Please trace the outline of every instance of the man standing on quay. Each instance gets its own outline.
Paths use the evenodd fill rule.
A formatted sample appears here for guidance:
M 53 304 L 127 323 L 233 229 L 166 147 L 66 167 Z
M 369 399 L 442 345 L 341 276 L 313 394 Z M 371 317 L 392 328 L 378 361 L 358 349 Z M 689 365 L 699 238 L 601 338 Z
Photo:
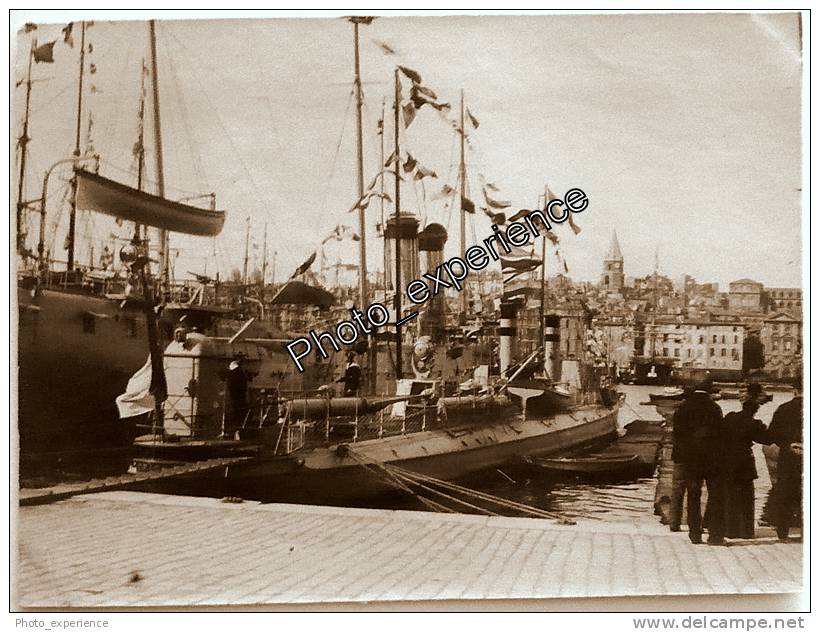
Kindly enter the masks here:
M 802 411 L 803 406 L 802 391 L 802 378 L 798 377 L 795 382 L 795 395 L 793 399 L 779 406 L 775 412 L 768 430 L 769 440 L 778 445 L 779 451 L 777 466 L 777 478 L 769 497 L 769 505 L 779 538 L 788 542 L 790 526 L 803 523 L 795 518 L 800 515 L 802 507 L 802 476 L 803 472 L 802 437 L 803 432 Z
M 686 486 L 689 538 L 693 544 L 701 544 L 702 538 L 703 520 L 701 506 L 701 494 L 705 480 L 710 504 L 709 544 L 719 545 L 724 543 L 724 512 L 725 492 L 720 464 L 721 442 L 722 410 L 711 399 L 711 380 L 707 379 L 700 383 L 693 392 L 676 410 L 673 420 L 673 461 L 682 468 Z

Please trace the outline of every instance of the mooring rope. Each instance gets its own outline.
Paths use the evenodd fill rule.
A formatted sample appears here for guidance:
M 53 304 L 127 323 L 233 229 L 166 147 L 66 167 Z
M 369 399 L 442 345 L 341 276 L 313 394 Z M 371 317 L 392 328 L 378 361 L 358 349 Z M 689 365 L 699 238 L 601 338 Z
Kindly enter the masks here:
M 421 474 L 367 457 L 353 450 L 348 445 L 348 455 L 374 475 L 379 475 L 389 484 L 410 494 L 428 506 L 437 506 L 439 511 L 455 512 L 455 510 L 423 496 L 417 489 L 433 494 L 450 502 L 470 509 L 483 515 L 498 516 L 499 514 L 485 507 L 480 506 L 464 499 L 477 500 L 508 509 L 533 517 L 557 520 L 564 520 L 561 516 L 551 512 L 439 479 L 431 476 Z M 458 493 L 462 498 L 453 495 Z

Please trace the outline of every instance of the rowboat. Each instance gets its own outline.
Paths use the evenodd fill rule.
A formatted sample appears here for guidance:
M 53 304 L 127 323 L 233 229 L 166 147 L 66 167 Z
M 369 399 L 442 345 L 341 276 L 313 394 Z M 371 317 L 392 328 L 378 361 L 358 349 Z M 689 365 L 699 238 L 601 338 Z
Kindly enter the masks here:
M 641 464 L 637 454 L 629 454 L 627 455 L 616 455 L 612 456 L 602 455 L 572 458 L 551 458 L 525 457 L 524 462 L 550 473 L 560 474 L 587 475 L 620 474 L 632 470 Z

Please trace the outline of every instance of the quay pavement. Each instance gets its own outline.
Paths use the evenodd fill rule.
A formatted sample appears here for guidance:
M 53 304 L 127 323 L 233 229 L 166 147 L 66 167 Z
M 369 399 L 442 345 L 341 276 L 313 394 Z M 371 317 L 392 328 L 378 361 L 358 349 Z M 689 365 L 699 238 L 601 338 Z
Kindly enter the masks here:
M 359 602 L 646 595 L 712 595 L 732 593 L 788 593 L 802 590 L 802 544 L 778 542 L 770 532 L 753 541 L 735 541 L 724 547 L 690 545 L 686 532 L 671 533 L 650 514 L 633 523 L 586 520 L 570 526 L 547 520 L 255 503 L 228 504 L 215 499 L 165 496 L 123 491 L 79 496 L 53 504 L 18 508 L 16 603 L 21 608 L 159 607 Z

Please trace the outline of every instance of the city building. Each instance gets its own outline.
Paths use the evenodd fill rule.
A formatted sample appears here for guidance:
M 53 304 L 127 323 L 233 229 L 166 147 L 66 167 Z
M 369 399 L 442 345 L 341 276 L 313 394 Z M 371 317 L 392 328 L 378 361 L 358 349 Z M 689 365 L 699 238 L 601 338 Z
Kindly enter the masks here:
M 764 371 L 772 377 L 779 378 L 788 378 L 799 374 L 802 368 L 802 323 L 800 319 L 787 312 L 777 312 L 764 320 L 761 332 L 761 340 L 764 350 Z
M 764 296 L 762 283 L 749 279 L 740 279 L 729 284 L 728 303 L 729 310 L 748 311 L 753 311 L 758 312 L 764 309 Z
M 739 320 L 722 322 L 661 317 L 657 319 L 654 327 L 655 355 L 673 359 L 676 367 L 686 367 L 712 369 L 742 370 L 743 346 L 745 331 L 743 324 Z M 644 355 L 651 356 L 651 344 L 652 332 L 645 336 Z
M 794 315 L 802 315 L 802 288 L 766 288 L 765 292 L 768 300 L 769 311 L 773 312 L 788 311 Z

